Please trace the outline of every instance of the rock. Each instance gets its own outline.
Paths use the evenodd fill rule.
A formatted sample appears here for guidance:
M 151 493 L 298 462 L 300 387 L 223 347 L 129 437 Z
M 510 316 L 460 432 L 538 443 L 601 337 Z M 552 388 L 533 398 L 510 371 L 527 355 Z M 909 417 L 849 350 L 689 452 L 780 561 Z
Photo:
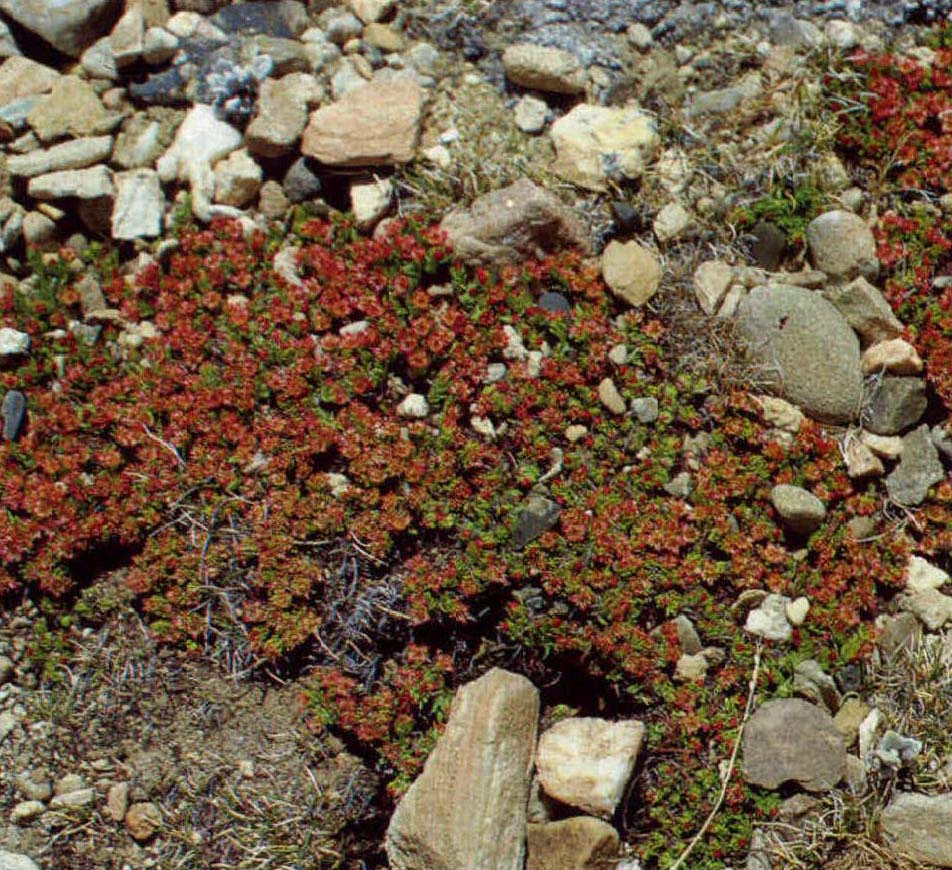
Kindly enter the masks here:
M 429 406 L 425 396 L 421 394 L 409 393 L 398 405 L 396 410 L 399 416 L 417 419 L 424 419 L 429 413 Z
M 125 815 L 125 825 L 133 839 L 139 842 L 144 842 L 152 838 L 162 827 L 162 817 L 161 812 L 155 804 L 150 802 L 138 802 L 131 805 Z
M 518 548 L 523 547 L 556 524 L 561 513 L 561 508 L 556 502 L 537 494 L 529 495 L 527 502 L 518 515 L 512 534 L 513 545 Z
M 264 217 L 270 220 L 277 220 L 283 218 L 291 204 L 279 183 L 272 180 L 264 182 L 259 193 L 258 209 Z
M 935 589 L 928 589 L 900 597 L 900 608 L 913 614 L 931 631 L 935 632 L 942 628 L 952 617 L 952 597 L 944 595 Z
M 47 172 L 82 168 L 106 160 L 112 152 L 113 141 L 111 136 L 75 139 L 44 150 L 40 149 L 21 155 L 12 155 L 7 160 L 7 167 L 11 175 L 30 178 Z
M 860 725 L 870 713 L 870 706 L 860 699 L 852 696 L 844 701 L 834 717 L 834 724 L 843 737 L 848 748 L 856 742 Z
M 352 185 L 350 192 L 352 210 L 358 226 L 363 229 L 372 228 L 389 210 L 393 195 L 393 185 L 389 179 L 381 179 L 369 183 Z
M 641 307 L 657 292 L 661 278 L 661 267 L 655 254 L 649 249 L 632 240 L 623 244 L 614 239 L 605 248 L 601 260 L 602 276 L 614 295 L 633 307 Z
M 671 202 L 660 209 L 653 222 L 653 230 L 658 241 L 662 243 L 679 239 L 693 231 L 693 216 L 684 206 L 676 202 Z
M 871 278 L 878 274 L 879 264 L 876 254 L 876 244 L 871 230 L 859 216 L 844 210 L 835 210 L 825 213 L 812 220 L 807 226 L 806 237 L 814 265 L 834 279 L 850 279 L 860 276 Z
M 926 795 L 910 792 L 896 792 L 882 814 L 882 829 L 889 850 L 895 854 L 940 867 L 952 867 L 952 794 Z
M 290 166 L 283 180 L 283 191 L 291 203 L 298 203 L 316 198 L 322 189 L 321 181 L 316 169 L 308 158 L 300 157 Z
M 778 269 L 787 246 L 787 237 L 783 230 L 771 221 L 760 220 L 752 227 L 751 232 L 750 254 L 754 261 L 761 267 L 772 271 Z
M 860 277 L 846 284 L 835 285 L 824 290 L 823 295 L 833 304 L 859 336 L 864 346 L 896 338 L 901 334 L 903 327 L 880 292 L 864 278 Z
M 712 260 L 701 263 L 694 272 L 693 279 L 694 292 L 702 311 L 709 316 L 713 315 L 718 309 L 728 291 L 733 278 L 733 270 L 731 266 L 723 261 Z
M 80 59 L 80 65 L 89 78 L 98 78 L 113 81 L 119 78 L 119 71 L 112 50 L 109 38 L 103 37 L 92 44 L 82 55 Z
M 637 420 L 644 424 L 650 424 L 657 421 L 660 413 L 659 404 L 657 399 L 653 397 L 637 397 L 631 401 L 630 405 L 632 413 Z
M 680 655 L 676 663 L 674 677 L 675 681 L 682 682 L 694 682 L 705 679 L 709 665 L 707 658 L 701 654 L 689 654 L 685 653 Z
M 31 211 L 24 216 L 22 224 L 22 230 L 24 241 L 29 245 L 33 245 L 43 248 L 47 247 L 56 240 L 56 223 L 45 215 L 37 211 Z
M 8 656 L 0 655 L 0 686 L 4 685 L 10 680 L 14 670 L 14 663 Z
M 4 440 L 15 441 L 20 434 L 26 415 L 26 397 L 22 392 L 15 390 L 8 390 L 5 394 L 0 409 L 0 416 L 3 422 L 2 432 Z
M 33 177 L 28 184 L 27 191 L 34 199 L 43 200 L 60 199 L 72 197 L 84 200 L 98 199 L 113 196 L 114 188 L 111 173 L 105 165 L 98 165 L 90 168 L 53 172 Z
M 9 57 L 0 64 L 0 107 L 24 98 L 48 93 L 61 77 L 60 72 L 24 57 Z
M 677 498 L 686 499 L 690 495 L 694 488 L 694 482 L 690 472 L 683 471 L 676 474 L 666 483 L 662 487 L 665 492 Z
M 582 439 L 588 434 L 588 430 L 586 426 L 579 424 L 573 424 L 565 428 L 565 434 L 566 440 L 573 444 L 576 443 Z
M 952 434 L 948 427 L 948 420 L 945 424 L 940 423 L 933 426 L 930 433 L 933 442 L 940 454 L 947 460 L 952 461 Z
M 197 103 L 188 113 L 176 133 L 173 143 L 156 164 L 160 179 L 166 183 L 176 180 L 188 182 L 191 186 L 193 213 L 201 220 L 207 220 L 211 214 L 211 203 L 215 180 L 212 165 L 238 148 L 242 140 L 241 133 L 229 124 L 218 119 L 213 107 Z
M 152 65 L 162 65 L 174 56 L 180 45 L 178 38 L 163 27 L 153 26 L 147 29 L 143 38 L 142 57 L 145 62 Z
M 601 818 L 611 818 L 622 797 L 640 751 L 645 731 L 643 724 L 635 720 L 612 722 L 596 718 L 570 717 L 555 724 L 540 736 L 536 759 L 536 766 L 539 779 L 546 794 L 564 804 Z
M 121 68 L 129 65 L 141 59 L 143 53 L 146 22 L 141 3 L 130 3 L 123 14 L 113 28 L 109 36 L 109 46 L 117 67 Z
M 239 208 L 247 206 L 257 195 L 261 186 L 264 171 L 249 154 L 247 150 L 242 148 L 233 152 L 215 165 L 215 202 Z
M 366 24 L 377 22 L 388 15 L 392 11 L 396 4 L 396 0 L 347 0 L 347 4 L 358 18 Z
M 41 801 L 35 800 L 29 800 L 16 803 L 10 813 L 10 821 L 14 824 L 20 824 L 42 815 L 46 810 L 46 806 Z M 2 856 L 0 856 L 0 868 L 4 867 L 2 860 Z
M 611 378 L 604 378 L 600 383 L 598 389 L 598 394 L 602 405 L 615 415 L 622 415 L 627 411 L 627 406 L 625 400 L 621 395 Z
M 736 111 L 742 103 L 759 97 L 763 91 L 760 73 L 755 70 L 740 78 L 737 82 L 726 87 L 697 93 L 692 98 L 685 106 L 685 116 L 691 118 L 703 115 L 722 115 Z
M 117 782 L 112 785 L 108 792 L 106 805 L 107 811 L 111 818 L 117 823 L 122 822 L 125 817 L 129 804 L 129 797 L 130 787 L 128 782 Z
M 42 98 L 27 116 L 27 121 L 39 138 L 45 142 L 68 136 L 76 138 L 95 136 L 110 132 L 122 119 L 121 115 L 107 112 L 96 93 L 88 83 L 76 76 L 61 76 L 54 85 L 49 95 Z
M 820 664 L 811 658 L 800 662 L 794 667 L 794 680 L 793 685 L 794 691 L 813 703 L 821 705 L 827 709 L 833 715 L 840 709 L 841 697 L 833 678 L 824 672 Z
M 798 627 L 802 625 L 805 621 L 810 608 L 810 602 L 808 598 L 801 596 L 786 604 L 785 609 L 785 615 L 791 626 Z
M 553 313 L 568 313 L 573 309 L 568 299 L 564 294 L 554 291 L 544 291 L 539 298 L 539 307 L 546 311 Z
M 153 169 L 134 169 L 129 171 L 117 173 L 114 177 L 116 185 L 116 194 L 111 217 L 112 238 L 128 241 L 137 238 L 154 238 L 161 234 L 165 203 L 164 197 L 158 175 Z
M 2 327 L 0 330 L 0 359 L 5 361 L 9 359 L 25 355 L 29 352 L 30 344 L 30 338 L 29 334 L 9 327 Z
M 406 40 L 402 33 L 390 26 L 385 24 L 375 22 L 364 26 L 363 41 L 385 53 L 393 53 L 402 52 L 406 47 Z
M 903 452 L 899 463 L 886 479 L 886 488 L 891 499 L 901 505 L 914 506 L 921 504 L 927 497 L 930 487 L 944 480 L 946 475 L 936 449 L 931 439 L 928 425 L 924 424 L 903 438 Z
M 524 95 L 517 103 L 514 110 L 514 119 L 517 127 L 524 132 L 530 134 L 540 133 L 544 128 L 548 120 L 550 113 L 548 106 L 544 101 L 529 95 Z
M 156 162 L 172 143 L 176 130 L 184 116 L 181 111 L 164 107 L 152 107 L 145 112 L 136 113 L 124 122 L 115 142 L 111 162 L 121 169 L 153 168 Z
M 771 640 L 783 642 L 788 641 L 792 635 L 792 628 L 786 616 L 786 609 L 790 601 L 786 596 L 771 593 L 766 595 L 761 603 L 748 612 L 745 624 L 745 630 L 752 634 Z
M 830 715 L 814 705 L 794 697 L 766 702 L 757 709 L 744 728 L 742 743 L 743 760 L 742 771 L 744 779 L 751 784 L 774 790 L 791 780 L 810 792 L 828 791 L 840 781 L 845 771 L 846 759 L 845 744 Z
M 911 555 L 907 561 L 905 589 L 912 592 L 917 592 L 929 589 L 938 589 L 949 582 L 950 578 L 947 572 L 916 555 Z
M 558 175 L 579 186 L 594 191 L 607 191 L 609 179 L 633 179 L 639 177 L 648 163 L 653 159 L 660 145 L 660 139 L 654 120 L 647 114 L 636 108 L 619 108 L 580 104 L 554 123 L 551 129 L 551 138 L 558 156 L 552 168 Z
M 903 444 L 902 438 L 898 436 L 885 436 L 877 435 L 871 432 L 863 431 L 860 435 L 861 442 L 869 448 L 872 453 L 883 459 L 894 460 L 899 458 L 902 454 Z
M 0 9 L 7 16 L 29 31 L 39 36 L 59 51 L 72 57 L 78 57 L 86 47 L 108 31 L 121 9 L 120 0 L 0 0 Z
M 295 73 L 279 79 L 266 79 L 261 86 L 258 98 L 258 114 L 250 123 L 245 133 L 245 144 L 252 153 L 266 157 L 277 157 L 291 152 L 295 144 L 300 138 L 308 122 L 308 103 L 319 96 L 319 87 L 312 76 L 301 73 Z
M 755 399 L 761 407 L 764 420 L 772 426 L 785 432 L 795 434 L 799 431 L 804 419 L 802 412 L 794 405 L 780 398 L 766 395 L 756 395 Z
M 378 80 L 349 92 L 337 101 L 312 113 L 301 142 L 301 152 L 331 166 L 363 166 L 403 164 L 412 161 L 419 137 L 423 103 L 423 92 L 419 85 L 407 78 L 395 78 L 387 80 Z
M 894 435 L 913 425 L 919 421 L 925 412 L 928 404 L 925 381 L 920 378 L 884 376 L 876 387 L 870 399 L 864 418 L 865 425 L 872 433 L 880 435 Z
M 921 628 L 914 614 L 910 612 L 902 612 L 893 617 L 883 617 L 881 625 L 876 621 L 881 632 L 876 642 L 880 652 L 887 660 L 898 652 L 912 649 L 918 645 L 921 635 Z
M 812 534 L 826 518 L 826 509 L 822 501 L 812 494 L 799 487 L 780 483 L 771 490 L 771 501 L 786 527 L 796 534 L 805 535 Z
M 523 178 L 504 188 L 477 198 L 468 209 L 452 210 L 441 222 L 440 227 L 445 232 L 456 256 L 472 265 L 498 265 L 519 263 L 523 258 L 539 256 L 566 248 L 577 248 L 587 253 L 589 247 L 587 231 L 574 213 L 553 194 Z
M 862 398 L 862 381 L 858 340 L 838 311 L 821 296 L 803 288 L 787 285 L 768 285 L 754 288 L 739 304 L 737 312 L 738 329 L 753 361 L 763 367 L 763 376 L 777 392 L 812 416 L 824 422 L 846 422 L 856 418 Z
M 526 870 L 602 870 L 614 864 L 619 851 L 620 839 L 614 828 L 602 820 L 587 816 L 578 816 L 569 819 L 527 826 L 527 857 Z
M 385 847 L 392 870 L 522 870 L 525 850 L 526 814 L 532 758 L 534 753 L 539 706 L 538 691 L 525 678 L 496 668 L 457 691 L 446 728 L 427 760 L 424 770 L 397 806 L 386 833 Z
M 95 796 L 95 791 L 91 788 L 82 788 L 55 794 L 49 803 L 50 809 L 70 809 L 88 806 L 94 802 Z
M 862 355 L 861 360 L 863 372 L 869 374 L 884 372 L 894 375 L 912 375 L 919 374 L 924 367 L 921 359 L 913 346 L 904 340 L 898 338 L 879 342 L 868 347 Z
M 0 848 L 0 870 L 40 870 L 39 866 L 31 859 L 27 856 L 23 854 L 11 852 Z
M 507 46 L 502 55 L 502 62 L 507 78 L 516 85 L 548 92 L 568 95 L 584 93 L 589 77 L 576 55 L 562 49 L 526 43 Z
M 880 459 L 875 455 L 873 451 L 860 440 L 850 438 L 846 443 L 845 458 L 848 476 L 852 479 L 858 479 L 883 476 L 885 469 Z

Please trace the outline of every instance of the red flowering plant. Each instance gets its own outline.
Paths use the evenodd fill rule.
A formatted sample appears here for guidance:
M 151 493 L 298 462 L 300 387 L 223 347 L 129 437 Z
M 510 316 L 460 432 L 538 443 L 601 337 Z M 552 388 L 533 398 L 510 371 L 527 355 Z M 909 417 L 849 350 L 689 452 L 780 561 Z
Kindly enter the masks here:
M 1 323 L 29 331 L 34 343 L 28 361 L 0 378 L 29 397 L 29 424 L 19 441 L 0 443 L 0 537 L 6 548 L 4 584 L 62 597 L 89 580 L 82 569 L 107 555 L 129 561 L 128 579 L 155 634 L 219 655 L 242 667 L 305 656 L 317 664 L 305 693 L 316 726 L 341 730 L 376 758 L 395 793 L 419 770 L 459 683 L 495 663 L 514 667 L 570 696 L 571 675 L 588 687 L 576 703 L 647 721 L 652 764 L 643 787 L 653 799 L 636 807 L 630 822 L 648 859 L 662 860 L 695 832 L 701 813 L 685 782 L 715 783 L 707 757 L 724 757 L 736 731 L 753 653 L 730 608 L 741 591 L 755 587 L 812 598 L 814 608 L 786 655 L 776 655 L 764 668 L 764 691 L 775 692 L 789 680 L 792 658 L 814 656 L 829 665 L 862 654 L 881 597 L 898 585 L 908 545 L 891 537 L 860 548 L 845 530 L 848 518 L 869 510 L 870 493 L 853 491 L 834 441 L 807 424 L 789 450 L 774 444 L 755 403 L 743 394 L 719 395 L 710 384 L 667 365 L 665 324 L 643 311 L 622 311 L 591 263 L 572 253 L 491 273 L 454 264 L 437 231 L 399 224 L 377 239 L 362 238 L 346 223 L 308 222 L 289 240 L 222 223 L 182 233 L 177 251 L 129 280 L 104 274 L 106 295 L 123 319 L 106 322 L 98 342 L 86 345 L 69 327 L 77 302 L 68 264 L 38 265 L 45 299 L 4 298 Z M 769 503 L 769 488 L 778 481 L 804 484 L 827 501 L 829 519 L 795 560 Z M 671 682 L 679 652 L 672 618 L 690 613 L 705 643 L 723 648 L 725 662 L 696 686 Z M 733 783 L 721 837 L 695 854 L 737 850 L 749 832 L 754 794 Z M 610 376 L 623 397 L 657 399 L 657 421 L 609 413 L 598 398 L 598 385 Z M 561 511 L 552 525 L 527 541 L 513 535 L 532 495 L 543 495 Z M 127 325 L 151 319 L 160 338 L 134 343 Z M 687 469 L 694 490 L 674 496 L 664 486 Z M 400 410 L 409 392 L 427 400 L 422 417 Z M 548 311 L 540 302 L 544 292 L 563 293 L 567 310 Z M 615 364 L 608 352 L 624 343 L 627 362 Z

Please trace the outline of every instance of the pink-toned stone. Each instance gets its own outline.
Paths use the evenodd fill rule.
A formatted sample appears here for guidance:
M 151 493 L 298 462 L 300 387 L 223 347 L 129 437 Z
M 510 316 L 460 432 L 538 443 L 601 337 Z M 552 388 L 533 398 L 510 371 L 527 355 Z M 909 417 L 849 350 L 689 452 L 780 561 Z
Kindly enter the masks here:
M 864 374 L 870 374 L 882 371 L 895 375 L 914 375 L 920 373 L 923 368 L 923 363 L 916 350 L 911 344 L 900 338 L 877 342 L 869 347 L 863 352 L 861 361 Z

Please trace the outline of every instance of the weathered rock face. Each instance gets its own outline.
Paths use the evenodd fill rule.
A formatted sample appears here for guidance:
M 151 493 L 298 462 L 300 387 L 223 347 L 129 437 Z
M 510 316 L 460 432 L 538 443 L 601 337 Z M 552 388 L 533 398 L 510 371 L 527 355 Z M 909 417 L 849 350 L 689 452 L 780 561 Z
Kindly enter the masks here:
M 808 243 L 815 267 L 835 278 L 851 279 L 860 276 L 870 278 L 878 274 L 879 264 L 876 255 L 876 244 L 871 230 L 857 214 L 843 210 L 833 210 L 817 217 L 808 225 L 806 233 Z
M 900 504 L 911 506 L 919 505 L 926 499 L 930 487 L 945 479 L 946 475 L 937 450 L 931 439 L 928 425 L 924 424 L 903 438 L 903 452 L 899 463 L 886 479 L 887 491 L 892 499 Z
M 441 223 L 457 256 L 473 265 L 516 263 L 522 258 L 543 255 L 561 248 L 573 247 L 588 251 L 589 244 L 585 228 L 572 211 L 555 196 L 527 179 L 521 179 L 511 185 L 478 198 L 469 209 L 451 211 Z
M 407 77 L 370 83 L 349 92 L 336 102 L 313 112 L 301 142 L 301 152 L 328 165 L 337 166 L 401 165 L 412 160 L 419 136 L 424 96 L 420 86 Z
M 387 831 L 385 846 L 392 870 L 522 870 L 525 851 L 526 810 L 539 709 L 538 692 L 526 678 L 495 668 L 457 692 L 447 726 L 422 773 L 398 805 Z
M 747 782 L 773 789 L 789 781 L 796 782 L 809 791 L 824 791 L 836 785 L 844 774 L 846 763 L 845 743 L 831 716 L 819 708 L 800 699 L 788 698 L 766 702 L 756 711 L 745 726 L 743 737 L 743 775 Z
M 882 814 L 883 832 L 891 852 L 941 867 L 952 867 L 952 795 L 925 795 L 913 793 L 900 793 L 893 798 Z
M 878 289 L 863 278 L 858 278 L 849 283 L 824 289 L 824 295 L 840 312 L 866 345 L 894 338 L 901 334 L 903 327 Z
M 858 339 L 836 308 L 821 296 L 804 288 L 787 285 L 767 285 L 754 288 L 738 307 L 737 323 L 752 360 L 762 368 L 761 375 L 776 391 L 810 415 L 824 422 L 846 422 L 855 418 L 860 408 L 862 396 L 862 377 Z
M 554 123 L 551 130 L 551 137 L 557 153 L 554 170 L 569 181 L 593 191 L 606 190 L 609 177 L 615 175 L 627 178 L 637 178 L 658 150 L 660 138 L 652 118 L 637 108 L 613 108 L 581 103 Z
M 619 836 L 610 824 L 592 817 L 581 816 L 555 822 L 529 825 L 527 831 L 528 852 L 526 870 L 606 870 L 614 865 L 619 850 Z
M 120 0 L 0 0 L 0 10 L 26 29 L 39 36 L 58 50 L 73 57 L 78 57 L 82 51 L 99 37 L 107 33 L 121 12 L 123 4 Z
M 894 435 L 915 424 L 925 412 L 928 404 L 925 381 L 920 378 L 908 377 L 885 376 L 881 380 L 870 398 L 866 414 L 864 418 L 866 427 L 872 432 L 879 435 Z
M 540 737 L 536 763 L 539 779 L 546 794 L 567 805 L 604 818 L 610 818 L 619 803 L 640 751 L 644 733 L 643 723 L 635 721 L 610 722 L 596 718 L 574 717 L 559 721 Z

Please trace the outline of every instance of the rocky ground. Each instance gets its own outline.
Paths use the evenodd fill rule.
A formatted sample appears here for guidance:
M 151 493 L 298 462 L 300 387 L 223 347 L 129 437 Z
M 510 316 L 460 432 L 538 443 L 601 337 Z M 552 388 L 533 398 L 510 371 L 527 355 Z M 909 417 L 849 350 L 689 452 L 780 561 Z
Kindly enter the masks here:
M 169 631 L 131 590 L 144 585 L 129 552 L 110 550 L 107 564 L 71 563 L 77 581 L 64 596 L 40 569 L 30 575 L 14 523 L 0 528 L 9 573 L 0 580 L 0 868 L 387 867 L 423 867 L 418 855 L 449 850 L 448 866 L 520 867 L 528 840 L 528 867 L 952 867 L 948 827 L 948 642 L 941 629 L 952 617 L 945 538 L 922 531 L 945 504 L 950 456 L 941 358 L 920 341 L 927 328 L 885 287 L 896 266 L 876 230 L 880 217 L 917 196 L 938 227 L 952 204 L 939 184 L 898 191 L 888 166 L 844 149 L 831 97 L 859 79 L 846 55 L 889 50 L 928 67 L 939 46 L 925 47 L 950 9 L 936 3 L 431 2 L 218 2 L 214 0 L 67 0 L 62 17 L 50 19 L 42 2 L 0 0 L 0 244 L 5 292 L 1 338 L 4 463 L 21 462 L 17 445 L 36 445 L 43 382 L 28 362 L 47 338 L 16 319 L 14 296 L 72 307 L 52 339 L 108 345 L 124 360 L 174 329 L 113 306 L 117 286 L 176 262 L 180 229 L 224 218 L 277 239 L 273 270 L 291 286 L 305 286 L 299 229 L 305 218 L 353 213 L 357 234 L 380 233 L 392 217 L 441 220 L 458 258 L 491 269 L 553 251 L 579 251 L 618 307 L 604 349 L 611 366 L 591 387 L 606 420 L 661 429 L 671 417 L 663 383 L 635 395 L 633 327 L 617 316 L 637 312 L 637 329 L 662 323 L 671 376 L 705 377 L 760 421 L 763 451 L 774 458 L 828 436 L 840 452 L 834 486 L 808 465 L 766 490 L 776 559 L 822 561 L 814 534 L 899 543 L 862 563 L 880 582 L 875 603 L 835 592 L 870 625 L 851 628 L 856 661 L 827 658 L 815 637 L 790 656 L 828 601 L 817 588 L 738 582 L 720 602 L 738 642 L 698 602 L 646 612 L 645 637 L 670 636 L 667 683 L 699 687 L 746 728 L 692 749 L 664 746 L 658 710 L 625 708 L 603 671 L 589 685 L 571 684 L 586 670 L 574 659 L 567 675 L 496 637 L 456 637 L 454 682 L 482 702 L 458 701 L 444 743 L 392 822 L 395 762 L 345 728 L 320 727 L 311 672 L 346 658 L 366 678 L 369 636 L 391 648 L 411 620 L 409 592 L 354 599 L 291 655 L 272 655 L 239 632 L 225 640 Z M 558 421 L 562 446 L 534 458 L 511 537 L 520 549 L 570 524 L 553 486 L 579 444 L 596 456 L 606 436 L 594 411 L 572 425 L 569 413 Z M 657 792 L 660 761 L 709 752 L 704 780 L 686 757 L 681 824 L 701 835 L 697 849 L 682 830 L 664 847 L 644 796 Z M 681 432 L 656 489 L 668 503 L 689 504 L 713 444 Z M 508 368 L 538 378 L 552 352 L 507 325 L 500 380 Z M 402 426 L 432 419 L 427 395 L 398 380 L 386 384 Z M 357 543 L 345 548 L 337 578 L 373 576 L 374 557 Z M 503 439 L 507 426 L 486 401 L 468 422 L 488 444 Z M 5 477 L 4 508 L 48 516 Z M 570 309 L 569 291 L 552 283 L 538 303 L 551 314 Z M 493 734 L 475 709 L 498 709 L 513 733 Z M 174 518 L 184 537 L 204 534 L 187 503 Z M 171 442 L 145 428 L 159 455 L 184 464 Z M 472 772 L 490 767 L 508 784 L 494 792 Z M 530 614 L 545 590 L 527 585 L 518 601 Z M 660 453 L 647 438 L 623 472 Z M 724 822 L 723 803 L 746 807 L 748 822 Z M 354 483 L 336 469 L 327 475 L 336 497 Z M 757 684 L 761 658 L 783 672 Z M 727 787 L 741 780 L 753 790 L 750 804 Z M 847 522 L 838 500 L 865 500 Z M 270 458 L 255 452 L 246 466 L 256 473 Z

